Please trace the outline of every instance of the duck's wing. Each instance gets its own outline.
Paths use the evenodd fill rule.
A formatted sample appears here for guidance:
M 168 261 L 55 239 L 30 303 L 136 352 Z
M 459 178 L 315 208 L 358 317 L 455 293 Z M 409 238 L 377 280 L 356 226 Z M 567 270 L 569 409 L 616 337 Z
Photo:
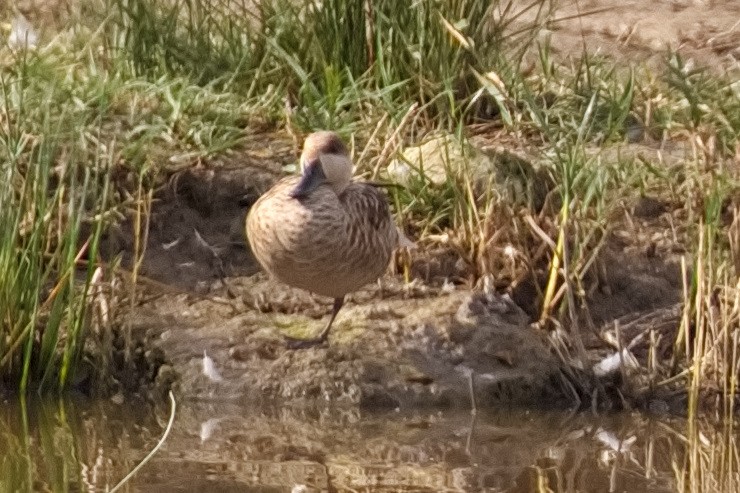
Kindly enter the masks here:
M 390 207 L 386 195 L 376 187 L 370 184 L 353 182 L 340 194 L 339 199 L 349 219 L 348 223 L 356 225 L 383 234 L 390 230 L 395 230 L 390 211 Z
M 393 223 L 392 218 L 390 215 L 390 210 L 386 196 L 381 190 L 389 188 L 400 187 L 400 185 L 394 183 L 378 182 L 368 181 L 357 185 L 364 185 L 365 189 L 360 191 L 360 195 L 367 196 L 368 203 L 375 200 L 382 201 L 385 205 L 378 204 L 375 213 L 380 217 L 391 217 L 390 221 Z M 395 225 L 397 242 L 396 245 L 399 248 L 404 248 L 415 249 L 416 245 L 413 241 L 409 239 L 397 225 Z M 377 220 L 374 224 L 381 230 L 385 229 L 385 224 Z M 369 186 L 372 190 L 366 190 Z

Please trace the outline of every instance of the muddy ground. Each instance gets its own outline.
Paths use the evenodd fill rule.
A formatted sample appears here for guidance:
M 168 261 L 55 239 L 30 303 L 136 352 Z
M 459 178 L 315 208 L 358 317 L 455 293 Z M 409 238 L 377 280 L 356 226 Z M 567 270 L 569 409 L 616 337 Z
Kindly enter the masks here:
M 535 403 L 563 399 L 570 390 L 542 335 L 526 328 L 528 317 L 507 295 L 479 292 L 446 283 L 420 261 L 413 267 L 416 279 L 408 284 L 391 275 L 351 296 L 336 321 L 330 346 L 294 351 L 286 349 L 282 334 L 305 336 L 319 331 L 327 316 L 328 301 L 268 280 L 259 270 L 247 247 L 243 227 L 245 215 L 254 198 L 276 178 L 267 168 L 243 167 L 212 170 L 188 170 L 175 177 L 157 196 L 152 210 L 147 248 L 140 271 L 144 301 L 122 319 L 121 334 L 129 330 L 140 345 L 141 366 L 150 366 L 146 375 L 121 380 L 121 391 L 135 390 L 153 375 L 161 392 L 174 383 L 180 394 L 190 398 L 251 402 L 276 399 L 307 403 L 332 402 L 369 407 L 472 406 L 471 385 L 481 406 L 491 399 Z M 124 267 L 132 264 L 131 222 L 126 222 L 104 238 L 104 253 L 108 258 L 119 256 Z M 215 371 L 204 371 L 205 354 Z
M 526 282 L 512 288 L 484 290 L 460 280 L 465 267 L 451 254 L 441 255 L 419 252 L 412 257 L 410 284 L 391 271 L 380 282 L 352 295 L 336 321 L 329 346 L 299 351 L 286 350 L 282 335 L 306 336 L 319 331 L 327 318 L 330 301 L 275 283 L 260 273 L 244 239 L 243 220 L 253 200 L 277 178 L 282 165 L 294 161 L 287 139 L 276 134 L 253 137 L 279 156 L 268 166 L 252 162 L 249 152 L 209 166 L 180 172 L 158 191 L 153 204 L 146 251 L 139 273 L 142 280 L 136 309 L 121 318 L 120 334 L 130 332 L 139 347 L 133 356 L 138 372 L 121 371 L 113 390 L 123 392 L 154 388 L 154 396 L 162 396 L 172 385 L 183 398 L 248 403 L 278 401 L 294 404 L 336 403 L 366 408 L 485 407 L 505 402 L 547 407 L 573 407 L 597 385 L 611 385 L 613 377 L 593 383 L 576 369 L 584 363 L 566 364 L 552 352 L 546 333 L 531 326 L 541 300 Z M 590 366 L 610 353 L 600 334 L 619 320 L 630 339 L 647 329 L 673 330 L 677 325 L 682 282 L 678 265 L 679 246 L 664 234 L 672 221 L 669 205 L 651 197 L 625 203 L 632 229 L 614 234 L 603 254 L 589 296 L 594 331 L 582 328 Z M 119 257 L 129 269 L 133 258 L 130 221 L 107 233 L 103 250 L 108 258 Z M 662 411 L 678 402 L 636 402 Z M 622 406 L 607 390 L 599 406 Z M 632 151 L 648 154 L 656 149 L 631 146 Z M 128 368 L 119 356 L 119 369 Z

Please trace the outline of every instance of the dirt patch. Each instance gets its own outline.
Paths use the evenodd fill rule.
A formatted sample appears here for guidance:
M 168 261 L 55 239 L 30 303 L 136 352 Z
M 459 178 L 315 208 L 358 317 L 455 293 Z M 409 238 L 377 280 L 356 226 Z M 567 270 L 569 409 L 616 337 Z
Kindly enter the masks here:
M 144 236 L 146 218 L 142 215 L 141 253 L 140 275 L 156 282 L 191 292 L 205 293 L 210 291 L 214 283 L 225 277 L 246 276 L 254 274 L 259 268 L 248 249 L 244 232 L 244 223 L 248 207 L 266 190 L 271 186 L 280 174 L 282 166 L 295 160 L 290 140 L 280 133 L 268 136 L 255 136 L 248 138 L 239 152 L 212 162 L 202 163 L 171 175 L 168 181 L 154 195 L 148 220 L 148 232 Z M 136 216 L 131 213 L 124 222 L 109 230 L 102 240 L 101 253 L 108 259 L 120 257 L 123 268 L 132 271 L 136 255 Z
M 254 181 L 257 177 L 254 171 L 236 172 L 215 176 L 212 171 L 195 169 L 184 172 L 172 179 L 169 185 L 156 195 L 152 207 L 146 244 L 140 249 L 144 253 L 139 273 L 143 276 L 165 284 L 200 292 L 208 291 L 212 283 L 225 275 L 251 275 L 259 269 L 245 245 L 243 226 L 247 209 L 242 198 L 255 191 Z M 102 253 L 107 259 L 121 255 L 122 265 L 132 271 L 136 255 L 134 230 L 136 221 L 134 217 L 129 217 L 124 223 L 108 232 L 103 239 Z
M 672 306 L 680 301 L 682 284 L 680 265 L 676 262 L 667 262 L 663 259 L 649 256 L 633 247 L 625 247 L 619 251 L 612 247 L 601 257 L 605 275 L 605 282 L 595 285 L 588 299 L 589 311 L 596 325 L 604 325 L 626 315 Z
M 634 0 L 630 1 L 602 0 L 555 0 L 552 21 L 541 35 L 550 37 L 552 53 L 558 58 L 577 57 L 586 49 L 590 53 L 610 56 L 622 61 L 644 63 L 653 67 L 660 67 L 668 51 L 678 52 L 685 58 L 692 58 L 700 65 L 723 72 L 729 69 L 737 70 L 740 57 L 740 4 L 734 0 Z M 519 9 L 528 6 L 530 2 L 514 0 L 513 4 Z M 534 10 L 521 17 L 520 22 L 533 20 Z

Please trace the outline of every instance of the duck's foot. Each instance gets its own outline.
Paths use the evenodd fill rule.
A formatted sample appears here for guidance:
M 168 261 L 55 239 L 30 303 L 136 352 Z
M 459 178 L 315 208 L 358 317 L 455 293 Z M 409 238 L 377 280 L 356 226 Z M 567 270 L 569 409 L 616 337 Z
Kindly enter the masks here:
M 286 348 L 291 350 L 304 349 L 308 348 L 322 345 L 328 342 L 328 337 L 324 336 L 308 339 L 303 339 L 295 338 L 287 336 L 283 336 L 286 344 Z

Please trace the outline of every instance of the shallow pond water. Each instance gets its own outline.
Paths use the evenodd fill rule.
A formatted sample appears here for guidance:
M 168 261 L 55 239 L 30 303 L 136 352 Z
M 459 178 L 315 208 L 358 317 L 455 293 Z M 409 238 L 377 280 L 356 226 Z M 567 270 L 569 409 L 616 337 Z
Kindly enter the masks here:
M 162 448 L 121 491 L 158 492 L 422 491 L 493 491 L 497 492 L 562 491 L 604 492 L 739 491 L 737 437 L 731 426 L 717 427 L 704 421 L 692 423 L 678 419 L 660 419 L 629 413 L 601 416 L 507 409 L 480 413 L 474 418 L 467 412 L 364 413 L 353 410 L 252 409 L 227 403 L 179 403 L 172 432 Z M 0 411 L 0 492 L 15 491 L 109 491 L 158 441 L 168 419 L 167 409 L 155 409 L 135 403 L 116 404 L 109 401 L 64 400 L 54 401 L 3 402 Z

